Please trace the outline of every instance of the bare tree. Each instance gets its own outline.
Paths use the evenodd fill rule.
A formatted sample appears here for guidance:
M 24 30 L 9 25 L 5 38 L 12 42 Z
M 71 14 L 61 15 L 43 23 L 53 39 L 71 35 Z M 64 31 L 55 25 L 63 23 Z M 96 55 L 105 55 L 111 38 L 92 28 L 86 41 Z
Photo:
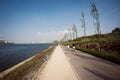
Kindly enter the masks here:
M 72 29 L 72 38 L 75 39 L 75 34 L 73 26 Z
M 86 27 L 85 23 L 84 14 L 82 11 L 81 14 L 82 18 L 80 19 L 82 24 L 81 27 L 82 27 L 84 32 L 84 36 L 86 36 Z
M 75 24 L 74 23 L 72 29 L 73 39 L 76 39 L 77 37 L 77 29 Z
M 99 16 L 98 11 L 94 2 L 92 2 L 91 7 L 91 14 L 93 17 L 93 22 L 95 26 L 95 32 L 96 34 L 100 34 L 100 29 Z

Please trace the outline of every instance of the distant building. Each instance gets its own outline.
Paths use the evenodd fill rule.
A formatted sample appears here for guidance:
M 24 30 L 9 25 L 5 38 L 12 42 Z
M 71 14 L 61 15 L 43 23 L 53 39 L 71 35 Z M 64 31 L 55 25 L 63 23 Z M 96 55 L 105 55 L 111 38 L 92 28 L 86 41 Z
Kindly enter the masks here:
M 0 40 L 0 44 L 5 44 L 5 41 L 4 40 Z
M 5 44 L 9 42 L 5 40 L 0 40 L 0 44 Z

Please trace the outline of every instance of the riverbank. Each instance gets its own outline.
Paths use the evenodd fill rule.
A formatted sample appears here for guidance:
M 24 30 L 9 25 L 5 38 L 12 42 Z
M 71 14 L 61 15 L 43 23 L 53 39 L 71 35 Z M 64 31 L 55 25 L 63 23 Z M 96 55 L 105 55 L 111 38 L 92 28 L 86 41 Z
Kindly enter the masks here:
M 33 77 L 35 72 L 36 72 L 45 61 L 46 57 L 46 55 L 50 56 L 50 55 L 54 49 L 55 46 L 52 46 L 47 49 L 39 53 L 24 61 L 6 70 L 0 73 L 0 80 L 7 80 L 11 79 L 12 80 L 16 80 L 29 79 Z
M 18 67 L 22 65 L 28 61 L 29 61 L 35 57 L 35 55 L 23 61 L 12 67 L 7 69 L 7 70 L 4 71 L 0 73 L 0 78 L 6 75 Z
M 33 56 L 39 52 L 40 52 L 46 49 L 53 44 L 51 43 L 39 43 L 37 44 L 8 44 L 0 45 L 0 73 L 9 68 L 15 65 L 16 65 L 21 62 Z

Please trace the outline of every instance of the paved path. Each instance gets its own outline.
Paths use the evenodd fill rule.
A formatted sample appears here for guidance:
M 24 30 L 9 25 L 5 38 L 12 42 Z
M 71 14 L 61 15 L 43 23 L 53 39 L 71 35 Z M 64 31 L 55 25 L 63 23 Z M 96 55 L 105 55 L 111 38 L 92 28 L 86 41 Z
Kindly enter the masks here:
M 36 79 L 37 80 L 78 80 L 78 79 L 75 74 L 68 61 L 65 54 L 64 55 L 63 51 L 60 46 L 57 46 L 55 49 L 51 58 L 47 63 L 40 74 L 38 76 Z
M 71 63 L 79 76 L 81 79 L 82 80 L 120 80 L 120 65 L 118 65 L 108 61 L 95 57 L 89 54 L 84 53 L 80 51 L 74 50 L 76 51 L 72 51 L 65 47 L 62 47 L 65 53 L 68 58 L 68 59 Z

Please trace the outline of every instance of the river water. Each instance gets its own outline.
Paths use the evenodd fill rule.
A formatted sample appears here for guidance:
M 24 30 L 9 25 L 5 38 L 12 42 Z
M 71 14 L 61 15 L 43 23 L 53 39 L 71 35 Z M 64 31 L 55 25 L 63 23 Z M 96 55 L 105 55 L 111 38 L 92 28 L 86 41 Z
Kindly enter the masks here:
M 10 67 L 15 65 L 28 58 L 36 54 L 41 51 L 46 49 L 53 44 L 49 43 L 43 43 L 45 44 L 41 43 L 43 44 L 0 44 L 0 72 L 1 72 L 9 68 Z

